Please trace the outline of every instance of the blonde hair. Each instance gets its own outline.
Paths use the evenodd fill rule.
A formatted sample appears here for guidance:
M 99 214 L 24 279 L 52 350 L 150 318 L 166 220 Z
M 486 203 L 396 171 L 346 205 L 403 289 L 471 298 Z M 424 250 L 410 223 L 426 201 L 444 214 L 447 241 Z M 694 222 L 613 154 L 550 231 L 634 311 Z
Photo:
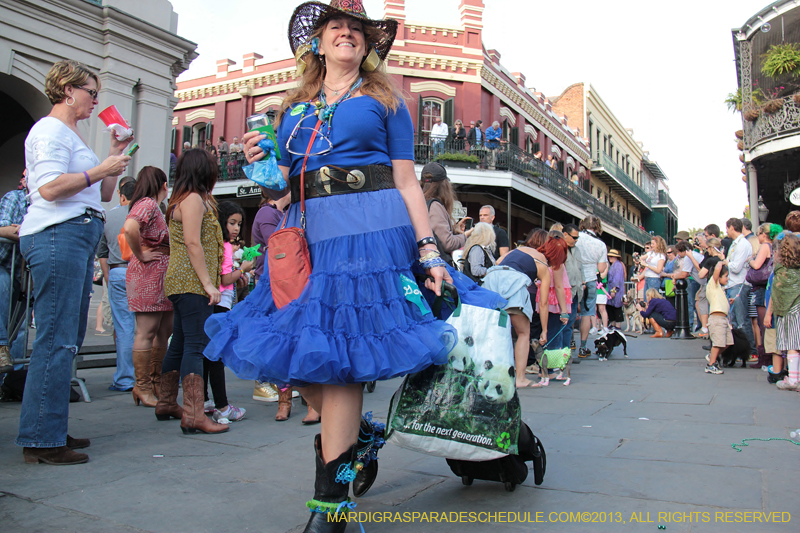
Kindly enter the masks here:
M 647 301 L 649 301 L 654 298 L 659 299 L 664 299 L 664 298 L 657 289 L 653 288 L 651 288 L 647 290 L 645 294 Z
M 277 123 L 279 123 L 283 115 L 293 104 L 310 101 L 316 99 L 322 88 L 325 70 L 321 56 L 314 56 L 310 51 L 303 56 L 307 65 L 297 89 L 290 91 L 282 103 L 277 118 Z M 382 67 L 370 72 L 360 68 L 360 75 L 363 81 L 359 89 L 362 94 L 372 97 L 379 102 L 388 110 L 397 111 L 403 99 L 391 78 L 386 73 Z M 383 35 L 382 30 L 364 21 L 359 20 L 362 24 L 363 31 L 368 51 L 370 46 L 380 41 Z M 312 33 L 311 38 L 321 38 L 328 23 L 332 20 L 339 18 L 345 18 L 345 16 L 328 18 Z
M 496 237 L 493 227 L 487 223 L 480 222 L 474 226 L 473 230 L 466 242 L 463 249 L 468 253 L 472 246 L 477 245 L 481 246 L 491 251 L 494 251 L 496 247 Z
M 651 249 L 657 253 L 661 254 L 666 255 L 666 251 L 667 247 L 665 240 L 660 236 L 656 235 L 651 238 L 651 241 L 657 242 L 654 249 L 651 245 Z
M 53 105 L 59 104 L 67 97 L 65 89 L 68 86 L 78 87 L 84 85 L 90 78 L 94 79 L 97 85 L 97 90 L 100 91 L 101 85 L 98 76 L 85 65 L 77 61 L 71 60 L 63 60 L 54 64 L 50 69 L 46 77 L 45 84 L 45 94 Z
M 552 225 L 551 226 L 550 231 L 557 231 L 562 232 L 563 230 L 563 226 L 561 223 L 557 222 Z

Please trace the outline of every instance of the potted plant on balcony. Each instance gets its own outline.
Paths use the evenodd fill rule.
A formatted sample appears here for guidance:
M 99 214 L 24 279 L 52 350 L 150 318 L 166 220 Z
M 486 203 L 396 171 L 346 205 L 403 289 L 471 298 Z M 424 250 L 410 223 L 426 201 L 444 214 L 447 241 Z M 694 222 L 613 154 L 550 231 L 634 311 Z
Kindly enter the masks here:
M 764 104 L 763 109 L 764 113 L 768 114 L 772 114 L 776 113 L 783 108 L 784 103 L 783 99 L 779 97 L 781 91 L 785 89 L 784 85 L 772 89 L 769 93 L 769 100 Z
M 744 134 L 743 130 L 737 130 L 735 133 L 736 138 L 739 139 L 743 139 L 744 135 Z
M 797 77 L 800 64 L 800 44 L 796 43 L 784 43 L 782 44 L 772 45 L 762 56 L 763 61 L 761 69 L 761 73 L 771 78 L 787 75 L 791 77 Z
M 743 112 L 743 118 L 749 122 L 753 122 L 758 119 L 761 114 L 762 110 L 761 108 L 754 105 L 751 105 L 746 107 L 746 108 Z
M 479 167 L 480 160 L 477 156 L 460 153 L 445 152 L 439 155 L 435 160 L 446 167 L 456 168 L 475 169 Z

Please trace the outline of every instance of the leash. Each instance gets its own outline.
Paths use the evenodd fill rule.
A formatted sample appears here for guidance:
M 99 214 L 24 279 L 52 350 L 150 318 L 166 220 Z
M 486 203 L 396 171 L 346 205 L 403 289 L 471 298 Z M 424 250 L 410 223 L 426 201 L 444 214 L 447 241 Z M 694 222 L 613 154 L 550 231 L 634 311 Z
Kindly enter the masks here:
M 774 441 L 786 441 L 791 443 L 797 446 L 800 446 L 800 442 L 785 438 L 769 438 L 765 439 L 759 438 L 749 438 L 745 439 L 741 439 L 741 443 L 732 443 L 731 446 L 737 453 L 742 451 L 741 447 L 746 447 L 750 446 L 744 441 L 761 441 L 765 442 Z
M 542 349 L 546 348 L 554 339 L 558 337 L 561 332 L 566 328 L 568 324 L 564 324 L 558 332 L 546 343 L 542 346 L 541 345 Z

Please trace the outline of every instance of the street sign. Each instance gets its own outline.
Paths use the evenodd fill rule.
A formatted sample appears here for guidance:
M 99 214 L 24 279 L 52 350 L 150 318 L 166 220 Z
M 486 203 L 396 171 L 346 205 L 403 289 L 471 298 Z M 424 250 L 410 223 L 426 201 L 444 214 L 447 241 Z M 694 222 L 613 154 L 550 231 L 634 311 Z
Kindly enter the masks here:
M 261 188 L 257 185 L 253 185 L 251 186 L 238 186 L 236 193 L 236 197 L 261 196 Z
M 800 206 L 800 188 L 796 188 L 790 195 L 790 201 L 793 205 L 797 205 Z

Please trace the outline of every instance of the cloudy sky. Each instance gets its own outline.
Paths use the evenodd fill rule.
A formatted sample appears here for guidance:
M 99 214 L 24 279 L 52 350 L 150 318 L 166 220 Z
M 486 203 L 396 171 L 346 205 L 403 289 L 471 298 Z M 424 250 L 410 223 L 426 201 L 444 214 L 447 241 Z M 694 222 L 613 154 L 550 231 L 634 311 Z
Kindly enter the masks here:
M 500 51 L 505 68 L 525 73 L 529 86 L 554 97 L 573 82 L 590 82 L 626 128 L 634 129 L 634 136 L 668 175 L 671 193 L 679 208 L 679 228 L 700 227 L 712 222 L 722 225 L 730 216 L 740 216 L 748 200 L 733 132 L 741 128 L 741 118 L 728 112 L 723 102 L 727 94 L 737 89 L 731 29 L 740 27 L 769 0 L 674 0 L 670 2 L 643 2 L 639 0 L 573 0 L 558 2 L 511 0 L 485 0 L 483 46 Z M 286 34 L 289 17 L 299 2 L 226 0 L 170 0 L 179 16 L 178 33 L 198 44 L 199 56 L 180 80 L 213 74 L 216 60 L 230 57 L 240 65 L 242 54 L 255 51 L 272 61 L 291 56 Z M 459 0 L 406 0 L 406 20 L 459 25 Z M 383 0 L 363 0 L 369 16 L 383 17 Z

